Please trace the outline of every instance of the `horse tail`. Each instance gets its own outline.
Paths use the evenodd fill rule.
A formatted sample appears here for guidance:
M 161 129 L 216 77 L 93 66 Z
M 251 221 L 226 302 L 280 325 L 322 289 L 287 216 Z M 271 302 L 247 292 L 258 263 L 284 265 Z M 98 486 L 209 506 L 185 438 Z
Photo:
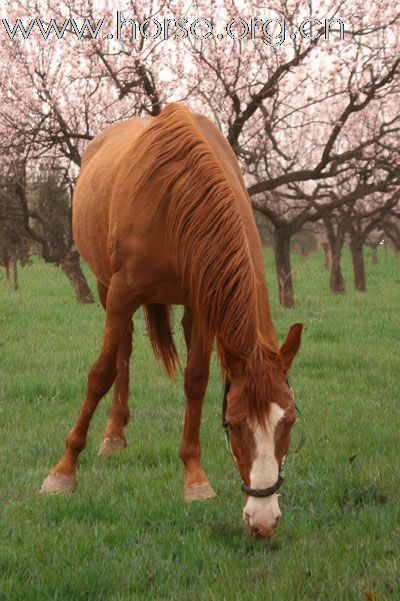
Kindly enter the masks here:
M 171 324 L 171 314 L 172 316 L 171 306 L 166 304 L 151 303 L 144 306 L 144 311 L 148 335 L 155 355 L 158 361 L 163 363 L 169 377 L 174 377 L 177 363 L 179 366 L 179 357 L 173 340 Z

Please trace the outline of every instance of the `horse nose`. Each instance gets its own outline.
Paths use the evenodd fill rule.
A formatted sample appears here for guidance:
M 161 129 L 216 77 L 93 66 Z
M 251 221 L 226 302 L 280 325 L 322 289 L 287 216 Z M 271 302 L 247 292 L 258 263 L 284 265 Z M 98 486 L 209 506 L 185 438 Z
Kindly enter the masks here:
M 276 518 L 276 519 L 273 525 L 272 524 L 272 528 L 275 532 L 276 529 L 281 516 L 279 514 Z
M 273 521 L 273 522 L 268 524 L 251 520 L 250 516 L 246 511 L 244 514 L 244 518 L 246 529 L 248 535 L 257 539 L 271 539 L 274 535 L 279 521 L 281 516 L 279 514 Z
M 244 516 L 245 527 L 247 535 L 253 538 L 260 539 L 270 539 L 274 536 L 280 517 L 278 515 L 272 523 L 268 523 L 258 522 L 251 519 L 249 514 L 245 511 Z

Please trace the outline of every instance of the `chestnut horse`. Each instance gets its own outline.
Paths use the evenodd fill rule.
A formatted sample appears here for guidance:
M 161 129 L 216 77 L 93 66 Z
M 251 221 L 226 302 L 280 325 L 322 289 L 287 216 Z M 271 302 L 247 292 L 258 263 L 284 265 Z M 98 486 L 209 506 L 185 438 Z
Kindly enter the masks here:
M 225 423 L 228 427 L 230 446 L 246 490 L 243 517 L 248 533 L 261 538 L 271 538 L 280 516 L 277 494 L 280 467 L 288 450 L 290 430 L 296 418 L 292 394 L 286 382 L 287 373 L 300 345 L 302 324 L 293 325 L 285 342 L 280 349 L 271 319 L 261 246 L 245 184 L 237 161 L 229 145 L 216 127 L 206 117 L 191 113 L 181 104 L 169 104 L 158 117 L 134 118 L 107 128 L 90 143 L 85 154 L 73 201 L 73 229 L 76 245 L 96 277 L 100 299 L 107 315 L 101 352 L 89 373 L 86 397 L 75 425 L 67 437 L 64 455 L 43 483 L 41 492 L 74 492 L 78 457 L 85 446 L 89 423 L 100 400 L 114 383 L 112 406 L 99 453 L 106 454 L 123 449 L 127 445 L 124 430 L 129 418 L 128 399 L 129 361 L 132 348 L 133 314 L 140 306 L 144 307 L 149 335 L 155 354 L 172 377 L 178 359 L 170 327 L 171 304 L 184 304 L 183 327 L 189 358 L 184 373 L 186 406 L 180 455 L 185 471 L 184 497 L 187 502 L 211 497 L 215 494 L 201 466 L 199 436 L 202 404 L 208 381 L 210 359 L 214 338 L 224 378 L 230 383 L 226 399 Z

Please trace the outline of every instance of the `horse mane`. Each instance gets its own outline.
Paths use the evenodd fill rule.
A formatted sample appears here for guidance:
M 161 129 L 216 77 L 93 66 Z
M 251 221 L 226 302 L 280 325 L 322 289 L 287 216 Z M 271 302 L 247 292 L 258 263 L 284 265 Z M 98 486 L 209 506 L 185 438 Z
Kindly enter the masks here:
M 266 424 L 266 417 L 271 403 L 276 401 L 276 386 L 275 388 L 276 374 L 274 364 L 277 353 L 270 348 L 265 341 L 259 341 L 255 351 L 250 358 L 246 366 L 245 375 L 245 391 L 244 395 L 247 401 L 247 413 L 250 419 L 264 427 Z
M 155 211 L 167 206 L 166 240 L 176 271 L 183 278 L 205 342 L 209 343 L 217 336 L 217 350 L 224 375 L 232 371 L 231 366 L 237 364 L 243 372 L 247 389 L 247 413 L 263 424 L 273 393 L 273 371 L 270 348 L 259 338 L 256 279 L 248 241 L 237 198 L 230 185 L 222 164 L 187 109 L 181 105 L 174 103 L 167 106 L 151 123 L 136 141 L 134 162 L 130 174 L 139 173 L 134 179 L 135 194 L 146 193 L 152 200 Z
M 222 165 L 187 109 L 181 105 L 174 103 L 167 106 L 150 124 L 135 143 L 135 156 L 132 172 L 136 170 L 140 173 L 139 180 L 135 182 L 135 194 L 151 190 L 151 199 L 155 207 L 168 206 L 166 239 L 177 272 L 187 285 L 190 301 L 194 309 L 205 340 L 210 342 L 216 335 L 223 346 L 227 346 L 234 357 L 247 358 L 255 347 L 257 336 L 257 309 L 256 280 L 248 243 L 238 203 Z

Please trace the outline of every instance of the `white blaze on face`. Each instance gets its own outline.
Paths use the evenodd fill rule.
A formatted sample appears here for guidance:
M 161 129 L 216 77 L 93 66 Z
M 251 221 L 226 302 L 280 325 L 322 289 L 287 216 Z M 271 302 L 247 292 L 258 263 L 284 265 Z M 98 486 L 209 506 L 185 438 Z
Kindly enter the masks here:
M 274 485 L 277 481 L 279 473 L 279 467 L 278 462 L 275 456 L 275 430 L 278 423 L 284 415 L 284 411 L 280 406 L 272 402 L 267 419 L 267 424 L 264 430 L 259 424 L 251 424 L 251 428 L 253 432 L 256 446 L 256 455 L 250 473 L 250 487 L 254 489 L 264 489 Z M 277 493 L 267 497 L 249 497 L 243 511 L 250 519 L 251 525 L 263 525 L 267 527 L 274 525 L 276 520 L 281 516 L 280 512 Z

